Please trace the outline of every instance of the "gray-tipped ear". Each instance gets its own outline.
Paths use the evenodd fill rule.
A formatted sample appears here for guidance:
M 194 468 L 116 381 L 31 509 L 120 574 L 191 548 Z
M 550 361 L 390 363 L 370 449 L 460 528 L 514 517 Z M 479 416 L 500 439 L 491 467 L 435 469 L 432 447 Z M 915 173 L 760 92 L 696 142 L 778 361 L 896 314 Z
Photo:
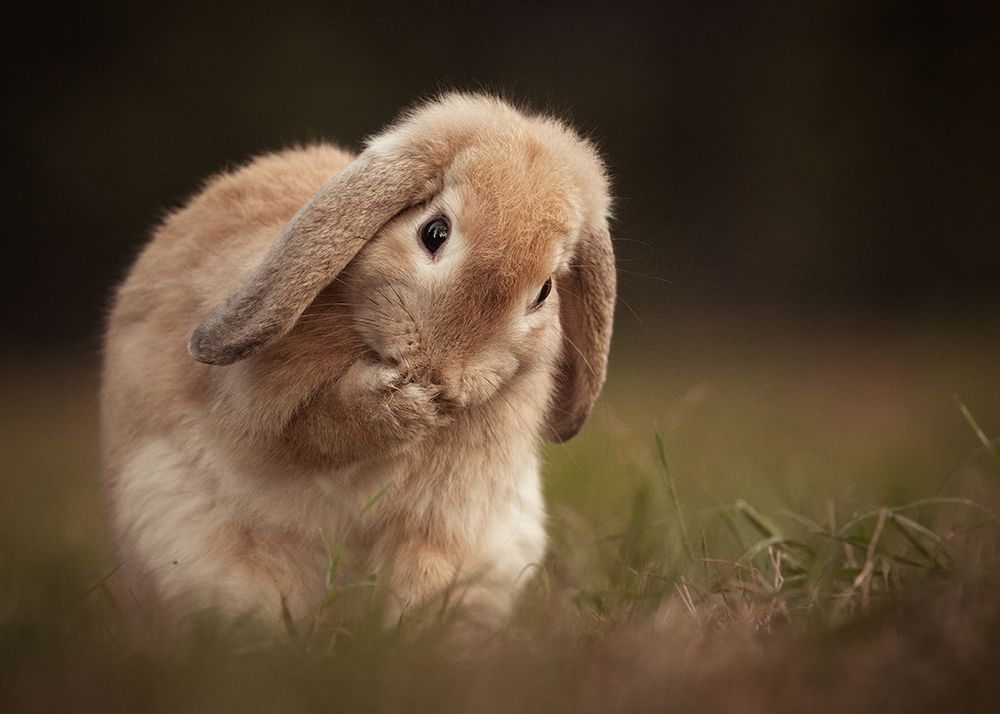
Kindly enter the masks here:
M 546 434 L 551 441 L 559 442 L 566 441 L 577 434 L 589 416 L 605 380 L 616 296 L 616 275 L 612 243 L 607 224 L 604 220 L 601 225 L 586 230 L 579 240 L 569 273 L 558 285 L 563 343 L 557 374 L 555 393 L 549 406 Z
M 218 365 L 229 364 L 242 359 L 288 332 L 315 296 L 330 283 L 373 235 L 398 212 L 429 197 L 433 191 L 438 168 L 405 154 L 391 157 L 372 146 L 337 174 L 295 214 L 260 264 L 227 299 L 204 318 L 191 335 L 188 346 L 191 356 L 199 362 Z

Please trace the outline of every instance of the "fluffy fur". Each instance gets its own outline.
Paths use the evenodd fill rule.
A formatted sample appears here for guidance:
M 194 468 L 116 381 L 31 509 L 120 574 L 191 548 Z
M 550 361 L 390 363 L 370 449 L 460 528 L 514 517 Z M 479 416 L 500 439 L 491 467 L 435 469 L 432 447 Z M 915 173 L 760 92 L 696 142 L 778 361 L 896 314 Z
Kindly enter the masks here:
M 371 141 L 357 158 L 328 144 L 268 155 L 210 181 L 201 193 L 162 224 L 118 291 L 106 333 L 102 398 L 103 446 L 107 491 L 120 555 L 125 603 L 134 613 L 166 615 L 171 621 L 205 606 L 233 615 L 254 611 L 276 617 L 284 600 L 293 616 L 307 615 L 324 597 L 325 541 L 336 541 L 376 494 L 385 491 L 351 530 L 350 544 L 391 591 L 394 617 L 457 583 L 463 609 L 474 618 L 497 623 L 509 612 L 526 567 L 543 555 L 545 539 L 538 453 L 541 437 L 564 441 L 581 428 L 604 381 L 615 293 L 614 265 L 608 228 L 609 194 L 603 165 L 592 146 L 555 119 L 529 116 L 490 96 L 448 95 L 417 108 Z M 419 227 L 436 215 L 449 220 L 452 234 L 434 257 L 420 244 Z M 535 306 L 541 285 L 553 278 L 549 300 Z

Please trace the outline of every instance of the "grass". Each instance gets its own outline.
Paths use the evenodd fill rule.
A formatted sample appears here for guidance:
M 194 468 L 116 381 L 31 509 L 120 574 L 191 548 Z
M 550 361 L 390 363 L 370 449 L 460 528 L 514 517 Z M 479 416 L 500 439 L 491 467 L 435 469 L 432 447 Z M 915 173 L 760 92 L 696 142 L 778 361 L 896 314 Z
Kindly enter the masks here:
M 1000 701 L 1000 600 L 997 596 L 998 517 L 1000 386 L 996 379 L 997 342 L 977 330 L 912 328 L 889 331 L 839 327 L 817 334 L 757 325 L 742 329 L 714 324 L 684 325 L 661 344 L 622 341 L 605 397 L 584 435 L 569 444 L 548 447 L 546 473 L 551 541 L 549 556 L 532 571 L 515 619 L 503 633 L 459 656 L 439 626 L 407 622 L 390 630 L 379 625 L 380 590 L 337 540 L 329 543 L 331 573 L 353 572 L 350 586 L 330 590 L 327 607 L 313 622 L 287 622 L 287 633 L 275 636 L 249 622 L 225 625 L 206 615 L 188 636 L 162 643 L 156 652 L 134 652 L 121 643 L 117 614 L 103 582 L 114 569 L 103 526 L 97 471 L 93 365 L 73 361 L 8 364 L 1 381 L 0 440 L 8 460 L 0 483 L 0 711 L 422 711 L 445 712 L 617 711 L 992 711 Z M 430 621 L 448 621 L 448 602 L 429 605 Z

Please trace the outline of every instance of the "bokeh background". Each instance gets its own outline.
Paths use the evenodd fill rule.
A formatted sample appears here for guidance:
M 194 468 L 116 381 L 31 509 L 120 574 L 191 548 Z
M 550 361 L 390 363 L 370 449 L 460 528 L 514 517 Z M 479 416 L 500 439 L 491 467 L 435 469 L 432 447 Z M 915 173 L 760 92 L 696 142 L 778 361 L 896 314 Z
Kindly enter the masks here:
M 409 3 L 399 8 L 379 3 L 313 2 L 31 4 L 16 11 L 0 31 L 13 58 L 7 65 L 5 228 L 8 254 L 0 331 L 17 352 L 93 350 L 97 346 L 102 306 L 162 211 L 183 202 L 205 176 L 268 149 L 324 137 L 354 147 L 406 106 L 443 88 L 485 89 L 566 117 L 600 144 L 615 179 L 623 297 L 643 320 L 704 311 L 736 317 L 779 312 L 813 324 L 819 314 L 889 317 L 995 313 L 1000 297 L 1000 136 L 1000 39 L 996 3 L 819 2 L 727 3 L 597 3 Z

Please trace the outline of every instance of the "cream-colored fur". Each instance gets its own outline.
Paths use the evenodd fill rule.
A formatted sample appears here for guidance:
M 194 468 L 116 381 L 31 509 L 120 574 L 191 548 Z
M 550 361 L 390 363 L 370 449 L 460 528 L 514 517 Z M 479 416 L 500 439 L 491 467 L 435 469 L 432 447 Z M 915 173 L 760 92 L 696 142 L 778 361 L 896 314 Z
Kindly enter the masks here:
M 107 492 L 120 555 L 123 603 L 136 615 L 172 622 L 205 606 L 233 616 L 252 611 L 277 621 L 283 601 L 296 618 L 313 612 L 325 594 L 326 546 L 350 530 L 349 544 L 390 591 L 394 617 L 450 588 L 470 619 L 497 624 L 507 615 L 528 567 L 543 555 L 545 540 L 538 453 L 540 438 L 567 439 L 581 427 L 603 383 L 614 301 L 614 269 L 607 223 L 609 200 L 602 164 L 591 146 L 557 121 L 523 114 L 494 98 L 452 94 L 418 108 L 377 138 L 357 157 L 326 144 L 268 155 L 210 181 L 204 190 L 162 224 L 118 292 L 105 338 L 101 425 Z M 433 257 L 420 242 L 420 228 L 437 215 L 451 222 L 449 239 Z M 547 302 L 535 305 L 540 287 L 551 276 L 554 285 Z

